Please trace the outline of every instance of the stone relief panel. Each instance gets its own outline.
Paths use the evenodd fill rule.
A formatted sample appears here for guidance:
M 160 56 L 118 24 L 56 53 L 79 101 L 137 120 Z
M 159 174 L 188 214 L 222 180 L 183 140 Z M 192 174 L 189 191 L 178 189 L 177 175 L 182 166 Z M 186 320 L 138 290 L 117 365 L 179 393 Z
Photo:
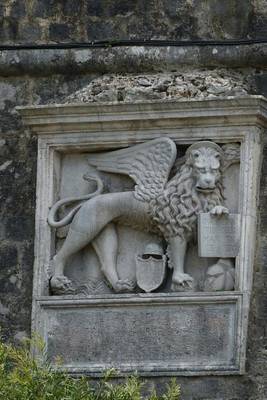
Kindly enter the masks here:
M 73 374 L 86 374 L 99 377 L 106 368 L 115 367 L 122 375 L 135 372 L 148 376 L 245 374 L 247 326 L 256 242 L 257 212 L 257 196 L 260 176 L 263 130 L 266 125 L 266 100 L 256 97 L 248 98 L 185 102 L 154 102 L 133 104 L 65 105 L 31 107 L 20 109 L 25 123 L 38 137 L 37 201 L 32 330 L 44 339 L 48 358 L 57 369 L 55 359 L 62 358 L 62 367 Z
M 58 189 L 58 200 L 49 211 L 48 222 L 52 229 L 56 229 L 55 242 L 55 253 L 50 266 L 50 293 L 56 295 L 83 295 L 111 293 L 230 291 L 235 289 L 235 259 L 238 255 L 240 243 L 239 193 L 240 143 L 218 144 L 211 140 L 198 141 L 190 145 L 179 145 L 166 136 L 122 149 L 92 153 L 67 153 L 62 155 Z

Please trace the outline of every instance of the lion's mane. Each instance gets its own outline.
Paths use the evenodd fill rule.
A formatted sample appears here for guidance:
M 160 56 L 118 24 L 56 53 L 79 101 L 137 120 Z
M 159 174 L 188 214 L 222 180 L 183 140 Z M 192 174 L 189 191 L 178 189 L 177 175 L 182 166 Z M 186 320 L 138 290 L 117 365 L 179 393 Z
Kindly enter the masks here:
M 197 216 L 200 212 L 209 212 L 215 205 L 222 205 L 224 200 L 223 191 L 223 186 L 220 178 L 213 192 L 205 195 L 195 190 L 192 175 L 192 160 L 188 159 L 181 167 L 179 171 L 168 183 L 163 193 L 156 198 L 150 201 L 150 211 L 153 219 L 156 224 L 165 238 L 177 236 L 187 239 L 195 235 Z

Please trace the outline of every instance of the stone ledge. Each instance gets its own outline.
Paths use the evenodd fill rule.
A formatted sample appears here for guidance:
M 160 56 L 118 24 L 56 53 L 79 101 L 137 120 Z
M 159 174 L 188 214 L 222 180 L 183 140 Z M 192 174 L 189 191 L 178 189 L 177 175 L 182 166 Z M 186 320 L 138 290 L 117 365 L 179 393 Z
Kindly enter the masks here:
M 117 73 L 131 73 L 175 71 L 182 67 L 229 67 L 234 68 L 243 67 L 266 67 L 267 49 L 267 44 L 253 44 L 255 45 L 223 46 L 213 46 L 199 47 L 201 46 L 183 47 L 145 47 L 141 46 L 127 47 L 117 47 L 106 49 L 32 50 L 8 50 L 0 52 L 0 75 L 7 76 L 20 76 L 24 74 L 46 76 L 53 74 Z

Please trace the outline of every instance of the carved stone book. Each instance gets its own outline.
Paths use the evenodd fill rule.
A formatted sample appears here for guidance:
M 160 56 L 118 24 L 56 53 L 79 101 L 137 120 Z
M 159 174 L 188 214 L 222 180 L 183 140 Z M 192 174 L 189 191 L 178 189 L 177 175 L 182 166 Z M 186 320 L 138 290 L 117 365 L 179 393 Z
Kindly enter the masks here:
M 219 257 L 221 258 L 236 257 L 239 251 L 240 235 L 240 214 L 234 214 L 222 215 L 219 219 L 208 213 L 200 213 L 198 219 L 198 253 L 200 257 Z

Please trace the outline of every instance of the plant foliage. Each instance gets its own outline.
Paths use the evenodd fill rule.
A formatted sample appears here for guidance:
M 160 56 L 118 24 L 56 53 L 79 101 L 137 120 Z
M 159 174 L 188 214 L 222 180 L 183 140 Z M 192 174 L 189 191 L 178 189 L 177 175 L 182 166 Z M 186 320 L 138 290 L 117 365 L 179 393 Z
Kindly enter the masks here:
M 89 380 L 85 377 L 73 378 L 63 371 L 54 371 L 49 364 L 33 357 L 29 349 L 29 342 L 18 348 L 11 345 L 0 342 L 0 399 L 7 400 L 143 400 L 180 400 L 180 389 L 174 378 L 167 386 L 164 395 L 157 395 L 155 389 L 152 393 L 145 397 L 141 395 L 144 383 L 135 375 L 126 378 L 118 384 L 111 380 L 115 375 L 115 371 L 111 370 L 106 372 L 103 378 L 99 380 L 97 384 L 91 384 Z

